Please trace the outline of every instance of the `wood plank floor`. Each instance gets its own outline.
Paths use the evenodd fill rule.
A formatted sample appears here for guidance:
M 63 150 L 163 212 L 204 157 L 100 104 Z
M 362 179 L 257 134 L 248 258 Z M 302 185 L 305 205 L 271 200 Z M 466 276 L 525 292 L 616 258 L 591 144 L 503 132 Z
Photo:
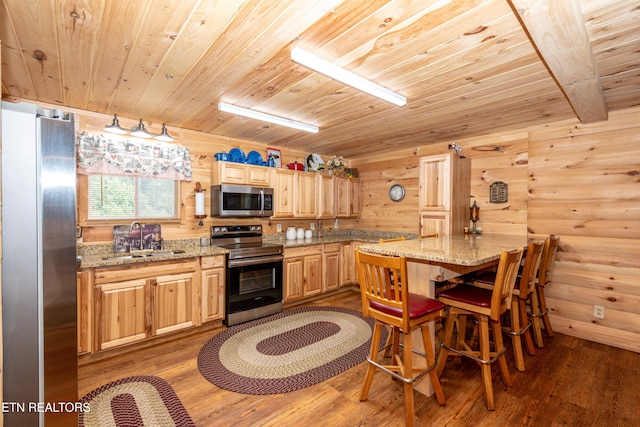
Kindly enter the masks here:
M 524 355 L 527 371 L 522 373 L 515 370 L 511 352 L 507 352 L 514 385 L 510 388 L 504 387 L 494 366 L 495 412 L 485 409 L 479 367 L 466 359 L 460 366 L 449 361 L 441 380 L 448 405 L 441 407 L 432 399 L 415 392 L 417 426 L 624 426 L 638 425 L 640 414 L 638 395 L 640 380 L 640 354 L 563 335 L 557 334 L 551 339 L 546 339 L 544 348 L 538 350 L 535 356 Z M 366 362 L 320 384 L 287 394 L 266 396 L 243 395 L 219 389 L 203 378 L 196 367 L 199 349 L 221 328 L 201 332 L 144 349 L 81 365 L 79 371 L 79 390 L 80 396 L 110 381 L 133 375 L 153 375 L 161 377 L 171 384 L 197 426 L 403 426 L 404 422 L 402 385 L 380 373 L 376 374 L 367 403 L 358 400 Z M 306 305 L 332 305 L 360 309 L 360 295 L 354 291 L 344 292 Z

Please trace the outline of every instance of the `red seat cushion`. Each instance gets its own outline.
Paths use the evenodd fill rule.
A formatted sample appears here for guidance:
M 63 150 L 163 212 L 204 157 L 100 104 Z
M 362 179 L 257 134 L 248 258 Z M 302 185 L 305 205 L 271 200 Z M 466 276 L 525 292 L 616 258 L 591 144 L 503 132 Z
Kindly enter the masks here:
M 411 293 L 409 293 L 409 314 L 411 319 L 421 317 L 438 311 L 445 308 L 445 304 L 437 300 L 420 295 Z M 370 303 L 370 307 L 381 312 L 401 318 L 402 316 L 402 310 L 372 301 Z
M 489 285 L 493 285 L 495 284 L 496 274 L 495 272 L 483 272 L 474 278 L 474 282 L 482 283 L 485 284 Z M 521 275 L 519 274 L 516 281 L 515 286 L 514 284 L 514 289 L 519 289 L 519 282 L 521 278 Z
M 496 273 L 494 272 L 488 271 L 479 274 L 475 277 L 472 279 L 476 282 L 493 285 L 495 283 L 496 277 Z
M 446 298 L 463 303 L 477 306 L 485 308 L 489 308 L 491 305 L 492 290 L 466 285 L 459 285 L 459 286 L 443 291 L 437 296 L 440 298 Z

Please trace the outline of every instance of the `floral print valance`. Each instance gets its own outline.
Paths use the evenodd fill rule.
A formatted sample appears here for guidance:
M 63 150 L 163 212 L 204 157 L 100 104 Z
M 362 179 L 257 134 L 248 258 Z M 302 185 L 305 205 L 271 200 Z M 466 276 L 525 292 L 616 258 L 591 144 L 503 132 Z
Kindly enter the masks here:
M 78 174 L 131 175 L 164 179 L 191 181 L 192 177 L 191 163 L 188 148 L 177 145 L 156 141 L 149 141 L 116 137 L 111 137 L 83 132 L 79 132 L 77 138 L 76 145 Z

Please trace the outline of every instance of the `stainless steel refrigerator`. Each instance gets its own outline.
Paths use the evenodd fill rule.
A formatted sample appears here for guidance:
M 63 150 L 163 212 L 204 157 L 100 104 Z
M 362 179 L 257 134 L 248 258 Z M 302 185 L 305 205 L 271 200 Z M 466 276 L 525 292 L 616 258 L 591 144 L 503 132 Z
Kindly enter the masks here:
M 43 110 L 31 104 L 2 102 L 2 252 L 3 406 L 4 426 L 77 426 L 77 414 L 72 405 L 78 399 L 77 376 L 76 235 L 75 133 L 73 115 L 57 110 Z

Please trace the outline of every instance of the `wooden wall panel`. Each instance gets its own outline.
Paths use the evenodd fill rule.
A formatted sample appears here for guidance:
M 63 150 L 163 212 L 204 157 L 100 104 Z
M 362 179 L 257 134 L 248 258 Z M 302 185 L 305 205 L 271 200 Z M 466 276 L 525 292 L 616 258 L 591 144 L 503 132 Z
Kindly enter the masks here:
M 607 121 L 584 125 L 574 120 L 554 123 L 512 132 L 451 141 L 460 143 L 466 156 L 472 158 L 472 199 L 476 199 L 481 208 L 479 224 L 485 233 L 527 234 L 534 238 L 543 238 L 550 234 L 560 235 L 560 245 L 552 283 L 546 288 L 553 326 L 558 332 L 640 352 L 640 203 L 640 108 L 611 112 Z M 422 156 L 447 152 L 447 143 L 417 148 L 407 148 L 384 158 L 370 157 L 353 162 L 363 179 L 364 205 L 362 218 L 352 221 L 355 228 L 389 230 L 403 232 L 418 232 L 417 160 Z M 489 185 L 498 179 L 509 184 L 509 201 L 505 204 L 489 204 Z M 408 193 L 405 199 L 396 205 L 388 200 L 387 190 L 395 182 L 404 184 Z M 605 306 L 605 319 L 594 319 L 593 305 Z
M 640 352 L 640 231 L 640 108 L 612 113 L 608 121 L 584 125 L 568 121 L 530 129 L 528 225 L 531 235 L 542 236 L 553 233 L 561 236 L 553 280 L 546 290 L 553 326 L 560 332 Z M 593 305 L 605 307 L 605 319 L 597 319 L 593 317 Z
M 511 133 L 490 135 L 471 139 L 451 141 L 459 143 L 462 147 L 464 155 L 472 160 L 472 174 L 470 207 L 475 199 L 480 207 L 480 220 L 477 225 L 486 233 L 525 234 L 527 221 L 527 155 L 528 135 L 524 130 Z M 358 168 L 363 181 L 363 216 L 354 222 L 354 228 L 375 229 L 417 233 L 419 228 L 418 213 L 418 162 L 421 157 L 449 152 L 448 143 L 404 149 L 383 158 L 369 158 L 353 161 L 353 166 Z M 496 181 L 503 181 L 509 185 L 509 199 L 507 203 L 493 204 L 489 202 L 489 185 Z M 406 192 L 405 199 L 398 203 L 391 202 L 388 196 L 388 190 L 391 185 L 397 183 L 404 184 Z

